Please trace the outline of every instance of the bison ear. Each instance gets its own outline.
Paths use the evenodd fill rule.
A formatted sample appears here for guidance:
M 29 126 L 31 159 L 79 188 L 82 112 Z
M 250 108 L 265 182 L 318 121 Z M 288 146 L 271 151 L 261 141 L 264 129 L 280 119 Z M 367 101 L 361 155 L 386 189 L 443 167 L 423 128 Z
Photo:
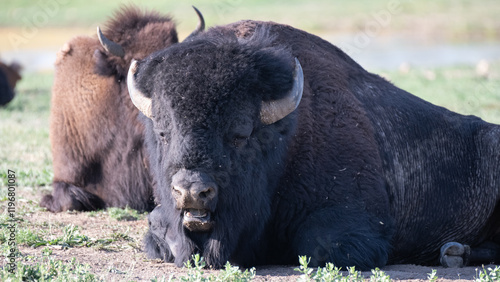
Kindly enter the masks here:
M 109 76 L 117 74 L 117 70 L 110 64 L 108 56 L 100 50 L 96 49 L 94 52 L 93 57 L 95 64 L 95 68 L 94 70 L 96 74 L 104 76 Z
M 295 57 L 295 65 L 292 89 L 288 92 L 286 96 L 282 98 L 277 100 L 267 101 L 263 101 L 261 106 L 260 117 L 262 123 L 268 125 L 276 122 L 282 119 L 295 110 L 298 106 L 301 100 L 303 91 L 304 80 L 303 71 L 299 61 Z

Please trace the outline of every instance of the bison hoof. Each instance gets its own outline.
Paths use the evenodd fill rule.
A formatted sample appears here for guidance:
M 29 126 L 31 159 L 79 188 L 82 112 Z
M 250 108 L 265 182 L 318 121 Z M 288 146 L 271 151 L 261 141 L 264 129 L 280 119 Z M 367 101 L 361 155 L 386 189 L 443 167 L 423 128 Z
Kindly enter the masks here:
M 450 242 L 443 245 L 440 250 L 440 262 L 444 267 L 455 268 L 459 268 L 468 265 L 468 259 L 470 255 L 470 247 L 467 245 L 463 245 L 459 243 L 455 242 Z

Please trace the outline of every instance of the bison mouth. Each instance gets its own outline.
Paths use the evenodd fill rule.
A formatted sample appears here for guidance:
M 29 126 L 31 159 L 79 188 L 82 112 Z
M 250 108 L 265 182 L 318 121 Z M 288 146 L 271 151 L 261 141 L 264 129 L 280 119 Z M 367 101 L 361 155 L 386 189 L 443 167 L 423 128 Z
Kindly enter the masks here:
M 213 226 L 213 221 L 211 221 L 211 214 L 208 210 L 192 209 L 186 209 L 183 213 L 183 225 L 189 230 L 193 232 L 202 232 L 209 231 Z

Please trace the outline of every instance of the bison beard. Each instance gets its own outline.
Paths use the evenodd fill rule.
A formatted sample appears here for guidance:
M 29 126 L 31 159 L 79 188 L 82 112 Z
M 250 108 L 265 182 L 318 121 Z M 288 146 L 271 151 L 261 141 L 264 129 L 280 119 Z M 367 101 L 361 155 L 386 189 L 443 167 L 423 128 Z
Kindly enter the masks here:
M 379 76 L 367 72 L 336 47 L 308 33 L 278 24 L 244 21 L 226 26 L 216 27 L 131 64 L 127 81 L 131 100 L 144 115 L 145 141 L 152 173 L 156 184 L 155 199 L 158 205 L 149 216 L 150 229 L 145 238 L 147 256 L 163 259 L 181 266 L 195 253 L 201 253 L 210 267 L 221 268 L 226 261 L 243 266 L 262 264 L 295 264 L 299 255 L 308 255 L 313 266 L 331 262 L 340 267 L 353 266 L 363 270 L 395 263 L 438 264 L 441 245 L 453 241 L 471 245 L 471 259 L 475 248 L 488 240 L 494 241 L 497 233 L 500 159 L 500 128 L 474 117 L 465 117 L 428 103 L 394 86 Z M 467 253 L 453 254 L 445 250 L 441 257 L 454 256 L 450 261 L 468 260 Z

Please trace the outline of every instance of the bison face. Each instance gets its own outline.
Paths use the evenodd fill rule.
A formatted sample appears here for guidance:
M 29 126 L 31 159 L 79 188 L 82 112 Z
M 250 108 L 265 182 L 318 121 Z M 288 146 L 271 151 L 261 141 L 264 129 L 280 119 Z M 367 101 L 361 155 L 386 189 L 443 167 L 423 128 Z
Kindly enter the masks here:
M 284 166 L 286 150 L 291 146 L 291 139 L 295 126 L 295 115 L 291 114 L 300 102 L 303 85 L 302 70 L 299 63 L 284 49 L 260 49 L 249 43 L 239 42 L 235 39 L 222 43 L 198 39 L 182 43 L 150 56 L 142 61 L 132 63 L 128 76 L 129 92 L 134 103 L 148 118 L 146 138 L 154 177 L 157 184 L 155 199 L 161 205 L 150 218 L 150 230 L 158 245 L 169 246 L 160 255 L 164 258 L 174 257 L 175 262 L 180 265 L 189 258 L 192 252 L 201 252 L 210 266 L 221 267 L 228 260 L 238 259 L 239 264 L 244 264 L 244 258 L 253 259 L 263 248 L 262 237 L 267 223 L 270 218 L 273 195 Z

